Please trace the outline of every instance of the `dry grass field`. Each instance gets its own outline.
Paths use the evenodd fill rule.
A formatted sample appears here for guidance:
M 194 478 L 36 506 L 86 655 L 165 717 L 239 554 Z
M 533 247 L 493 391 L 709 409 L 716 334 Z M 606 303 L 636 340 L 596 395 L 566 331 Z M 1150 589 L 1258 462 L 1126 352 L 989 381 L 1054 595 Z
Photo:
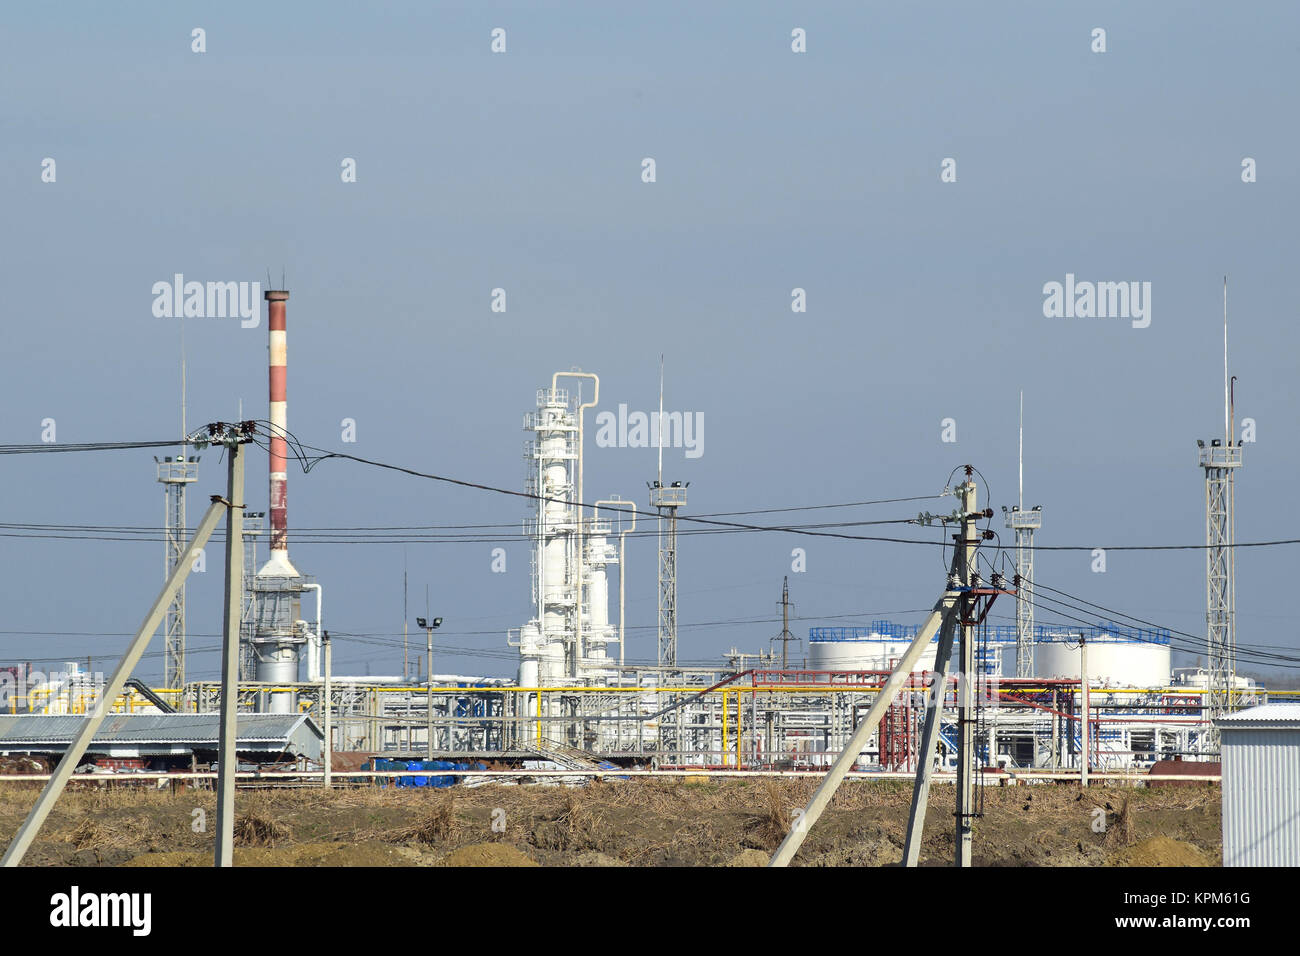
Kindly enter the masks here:
M 528 866 L 750 866 L 764 863 L 814 789 L 814 779 L 680 779 L 594 782 L 582 787 L 490 785 L 444 790 L 394 788 L 241 790 L 237 799 L 236 864 L 272 866 Z M 975 830 L 974 861 L 987 866 L 1219 865 L 1221 854 L 1218 786 L 1133 788 L 1042 785 L 989 789 Z M 205 790 L 95 789 L 80 783 L 63 796 L 25 860 L 28 865 L 210 866 L 216 817 L 214 793 Z M 888 866 L 900 862 L 911 784 L 894 780 L 845 783 L 800 850 L 797 866 Z M 952 786 L 935 784 L 930 801 L 921 865 L 949 865 L 952 852 Z M 0 783 L 0 840 L 8 843 L 38 793 L 36 783 Z

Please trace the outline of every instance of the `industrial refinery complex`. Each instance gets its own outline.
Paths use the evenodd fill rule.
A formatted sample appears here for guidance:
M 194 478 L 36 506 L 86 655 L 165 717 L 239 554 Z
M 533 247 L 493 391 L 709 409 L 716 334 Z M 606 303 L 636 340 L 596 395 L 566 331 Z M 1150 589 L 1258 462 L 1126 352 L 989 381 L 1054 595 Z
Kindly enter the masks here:
M 678 664 L 678 522 L 686 519 L 687 487 L 662 474 L 662 442 L 675 423 L 661 416 L 659 469 L 643 501 L 603 494 L 600 477 L 584 467 L 588 412 L 599 404 L 600 380 L 594 372 L 557 371 L 537 389 L 535 408 L 524 413 L 524 498 L 528 501 L 532 615 L 500 638 L 519 653 L 516 680 L 453 674 L 358 676 L 332 672 L 324 610 L 328 588 L 293 564 L 288 506 L 293 436 L 288 423 L 288 290 L 265 292 L 269 337 L 269 408 L 266 421 L 207 425 L 187 434 L 177 453 L 155 459 L 166 502 L 165 550 L 174 586 L 159 611 L 165 686 L 151 686 L 130 674 L 108 709 L 112 725 L 88 744 L 79 762 L 98 771 L 191 771 L 212 761 L 223 682 L 187 680 L 184 573 L 195 531 L 187 525 L 187 492 L 196 485 L 200 452 L 259 441 L 269 452 L 268 496 L 260 512 L 251 489 L 240 522 L 240 566 L 226 601 L 238 619 L 238 733 L 266 728 L 240 755 L 282 769 L 319 772 L 335 754 L 359 754 L 371 769 L 424 760 L 540 772 L 635 768 L 658 771 L 818 771 L 833 767 L 858 736 L 848 773 L 892 775 L 959 774 L 965 748 L 977 773 L 1065 776 L 1146 773 L 1164 762 L 1197 763 L 1217 775 L 1220 745 L 1215 721 L 1259 704 L 1287 698 L 1235 673 L 1233 479 L 1243 462 L 1226 395 L 1224 437 L 1200 445 L 1206 488 L 1208 667 L 1174 668 L 1169 629 L 1108 619 L 1096 605 L 1056 590 L 1040 592 L 1056 606 L 1074 608 L 1079 627 L 1035 624 L 1034 550 L 1044 511 L 1020 501 L 999 516 L 1015 541 L 997 565 L 987 554 L 996 517 L 991 507 L 962 510 L 980 485 L 973 467 L 952 490 L 951 514 L 919 514 L 916 525 L 942 526 L 957 543 L 948 580 L 936 580 L 942 614 L 933 626 L 879 619 L 865 626 L 812 627 L 800 662 L 758 648 L 705 667 Z M 104 687 L 74 663 L 50 680 L 38 680 L 28 665 L 13 661 L 4 675 L 12 688 L 0 725 L 0 755 L 59 758 Z M 656 663 L 626 663 L 626 537 L 652 526 L 658 542 Z M 1014 626 L 987 623 L 993 602 L 1016 614 Z M 419 619 L 430 649 L 441 619 Z

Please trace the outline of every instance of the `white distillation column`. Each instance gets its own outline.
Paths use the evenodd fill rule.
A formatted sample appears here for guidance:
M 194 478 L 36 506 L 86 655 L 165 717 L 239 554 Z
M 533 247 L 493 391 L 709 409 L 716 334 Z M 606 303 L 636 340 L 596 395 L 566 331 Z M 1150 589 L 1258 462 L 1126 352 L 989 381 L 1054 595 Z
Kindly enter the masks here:
M 527 525 L 534 542 L 531 569 L 534 615 L 518 632 L 520 654 L 519 687 L 548 688 L 573 684 L 577 665 L 576 622 L 578 608 L 577 513 L 574 503 L 577 454 L 577 426 L 566 391 L 553 386 L 537 390 L 537 412 L 524 415 L 524 428 L 533 434 L 525 446 L 526 492 L 536 496 L 534 516 Z M 526 694 L 520 704 L 520 716 L 537 718 L 537 722 L 522 725 L 519 739 L 523 743 L 546 743 L 562 736 L 559 726 L 551 726 L 549 718 L 559 715 L 552 693 Z
M 565 396 L 556 394 L 557 390 L 543 390 L 544 402 L 539 413 L 538 442 L 542 500 L 539 504 L 541 517 L 540 542 L 542 643 L 539 667 L 539 679 L 542 686 L 556 686 L 570 682 L 572 658 L 576 651 L 574 644 L 574 622 L 577 598 L 575 583 L 577 578 L 573 557 L 576 512 L 571 502 L 574 486 L 571 470 L 573 459 L 573 422 Z
M 617 679 L 617 671 L 610 666 L 612 662 L 607 652 L 607 645 L 618 641 L 616 630 L 609 622 L 609 578 L 607 567 L 617 563 L 617 551 L 607 537 L 611 530 L 608 522 L 594 520 L 588 527 L 584 574 L 587 601 L 585 608 L 583 631 L 584 650 L 579 675 L 583 683 L 589 685 L 601 684 Z

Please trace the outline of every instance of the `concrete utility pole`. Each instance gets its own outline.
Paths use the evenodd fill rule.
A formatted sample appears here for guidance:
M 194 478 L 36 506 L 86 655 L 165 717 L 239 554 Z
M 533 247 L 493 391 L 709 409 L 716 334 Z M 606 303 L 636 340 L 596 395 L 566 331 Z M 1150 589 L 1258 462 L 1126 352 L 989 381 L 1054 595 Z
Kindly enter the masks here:
M 332 647 L 328 631 L 322 631 L 322 639 L 324 656 L 323 719 L 324 748 L 323 755 L 323 786 L 328 789 L 332 788 L 332 726 L 331 722 L 332 710 L 331 680 L 332 676 Z
M 225 442 L 228 458 L 227 526 L 226 547 L 225 604 L 223 619 L 222 678 L 220 716 L 217 815 L 217 834 L 214 861 L 216 867 L 228 867 L 233 865 L 235 779 L 237 770 L 237 734 L 239 647 L 239 631 L 243 597 L 243 557 L 242 524 L 244 507 L 244 460 L 240 448 L 240 434 L 235 430 Z
M 974 795 L 973 773 L 975 724 L 974 707 L 975 673 L 973 620 L 974 602 L 969 592 L 973 585 L 978 534 L 976 526 L 977 489 L 974 481 L 969 479 L 956 490 L 962 501 L 961 531 L 957 542 L 956 555 L 960 584 L 967 592 L 959 602 L 960 624 L 958 691 L 958 712 L 959 744 L 957 772 L 955 866 L 970 867 L 973 835 Z
M 949 648 L 952 628 L 961 624 L 963 652 L 973 657 L 973 646 L 966 632 L 977 622 L 971 619 L 976 604 L 971 583 L 975 552 L 981 537 L 975 525 L 979 517 L 992 517 L 992 511 L 976 513 L 976 490 L 967 465 L 967 480 L 955 490 L 962 504 L 960 513 L 954 516 L 960 523 L 947 589 L 934 606 L 929 616 L 877 695 L 868 712 L 769 862 L 769 866 L 780 867 L 789 865 L 812 827 L 824 811 L 842 781 L 854 765 L 925 650 L 942 626 L 949 632 Z M 969 792 L 964 796 L 958 787 L 958 862 L 969 859 L 969 841 L 963 857 L 961 835 L 963 814 L 968 814 L 972 804 Z M 973 746 L 973 720 L 970 716 L 970 681 L 964 681 L 968 685 L 963 709 L 959 711 L 964 741 L 967 747 Z M 963 764 L 970 784 L 971 759 L 969 752 L 964 761 L 959 759 L 959 778 Z M 922 768 L 932 760 L 932 750 L 921 753 Z M 995 589 L 986 594 L 1005 593 Z M 913 818 L 917 820 L 917 811 L 914 807 Z M 966 817 L 965 826 L 969 831 L 969 821 Z M 923 809 L 918 818 L 923 822 Z M 967 674 L 971 666 L 964 664 Z M 919 831 L 914 842 L 919 843 Z
M 915 638 L 877 696 L 866 716 L 858 726 L 848 743 L 828 772 L 807 806 L 767 865 L 774 867 L 788 866 L 803 842 L 807 833 L 824 811 L 842 780 L 852 768 L 902 686 L 907 680 L 926 647 L 934 637 L 944 619 L 952 613 L 958 596 L 957 591 L 948 591 L 936 604 Z
M 955 621 L 955 615 L 944 619 L 936 659 L 936 668 L 931 690 L 927 696 L 927 705 L 920 750 L 920 761 L 915 782 L 904 852 L 904 866 L 913 867 L 918 865 L 925 818 L 928 807 L 928 794 L 934 767 L 939 725 L 946 696 Z
M 976 511 L 976 486 L 969 477 L 974 469 L 967 467 L 968 480 L 955 490 L 962 502 L 962 510 L 953 517 L 960 520 L 961 532 L 953 536 L 957 543 L 950 575 L 950 590 L 960 595 L 952 615 L 946 618 L 936 657 L 936 674 L 928 700 L 930 706 L 926 714 L 903 860 L 904 866 L 914 866 L 918 863 L 943 704 L 945 700 L 954 630 L 961 627 L 960 670 L 957 676 L 959 743 L 955 854 L 955 863 L 959 866 L 969 865 L 974 805 L 973 773 L 975 718 L 970 714 L 975 682 L 972 630 L 983 623 L 998 595 L 1014 593 L 1004 589 L 1001 575 L 995 572 L 989 587 L 980 584 L 975 573 L 974 555 L 979 542 L 992 536 L 990 531 L 979 532 L 975 525 L 980 517 L 992 517 L 992 509 Z M 990 732 L 990 752 L 994 743 Z
M 1086 637 L 1082 632 L 1079 634 L 1081 658 L 1081 740 L 1082 744 L 1080 765 L 1081 777 L 1081 787 L 1088 788 L 1088 779 L 1091 747 L 1090 742 L 1090 687 L 1087 662 L 1087 644 Z
M 961 667 L 958 684 L 960 742 L 956 816 L 956 865 L 970 865 L 971 827 L 974 806 L 973 791 L 974 719 L 973 715 L 973 628 L 983 623 L 996 595 L 1013 593 L 1002 589 L 1000 576 L 995 574 L 990 588 L 976 586 L 975 557 L 979 542 L 993 536 L 991 531 L 978 532 L 977 519 L 993 517 L 992 509 L 977 511 L 977 497 L 972 466 L 965 466 L 967 480 L 954 490 L 962 506 L 951 518 L 960 523 L 946 590 L 879 692 L 867 714 L 770 861 L 769 866 L 787 866 L 873 734 L 902 687 L 910 677 L 923 652 L 942 626 L 947 636 L 942 639 L 935 666 L 944 672 L 934 689 L 940 706 L 954 628 L 961 627 Z M 933 758 L 939 715 L 936 706 L 932 721 L 928 714 L 910 819 L 906 859 L 918 857 L 928 791 L 930 765 Z M 926 522 L 934 516 L 922 515 Z
M 0 862 L 0 866 L 15 867 L 19 865 L 107 715 L 144 652 L 152 635 L 158 630 L 175 595 L 192 570 L 194 559 L 207 542 L 220 519 L 224 510 L 220 498 L 214 496 L 212 503 L 201 521 L 191 542 L 174 566 L 171 573 L 98 700 L 88 714 L 86 721 L 63 755 L 42 792 Z

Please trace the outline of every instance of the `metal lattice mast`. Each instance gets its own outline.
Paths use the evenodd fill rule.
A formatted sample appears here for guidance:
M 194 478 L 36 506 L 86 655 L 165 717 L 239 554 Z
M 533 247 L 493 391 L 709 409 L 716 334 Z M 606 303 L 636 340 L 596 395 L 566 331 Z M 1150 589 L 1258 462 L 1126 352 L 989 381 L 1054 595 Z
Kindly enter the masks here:
M 1235 686 L 1236 635 L 1235 628 L 1235 549 L 1234 472 L 1243 464 L 1241 443 L 1234 444 L 1235 414 L 1233 406 L 1233 381 L 1228 374 L 1227 282 L 1224 277 L 1224 439 L 1212 439 L 1208 448 L 1198 440 L 1200 465 L 1204 469 L 1206 485 L 1206 545 L 1207 635 L 1207 713 L 1209 750 L 1218 751 L 1219 739 L 1213 721 L 1233 711 L 1239 704 Z
M 664 425 L 663 400 L 663 360 L 661 355 L 661 366 L 658 429 L 658 477 L 650 486 L 650 505 L 658 510 L 659 577 L 658 624 L 658 663 L 660 667 L 677 667 L 677 509 L 686 504 L 686 485 L 679 481 L 672 482 L 671 487 L 665 487 L 663 480 L 662 461 Z
M 157 481 L 165 485 L 164 547 L 165 554 L 164 579 L 168 579 L 187 546 L 186 535 L 186 485 L 197 480 L 197 456 L 187 456 L 189 445 L 183 441 L 179 455 L 162 459 L 155 457 Z M 168 607 L 164 620 L 164 663 L 163 688 L 184 690 L 186 675 L 186 630 L 185 585 L 181 583 Z M 184 327 L 183 320 L 180 327 L 181 343 L 181 435 L 187 439 L 187 383 L 185 353 Z
M 169 577 L 187 546 L 186 533 L 186 485 L 197 480 L 197 457 L 188 458 L 183 454 L 156 460 L 157 481 L 165 485 L 165 518 L 164 533 L 165 567 L 164 580 Z M 164 621 L 164 663 L 163 686 L 169 689 L 184 689 L 186 677 L 186 627 L 185 588 L 182 583 L 169 604 Z
M 677 508 L 686 504 L 686 491 L 679 481 L 669 487 L 663 487 L 661 482 L 657 482 L 651 487 L 650 504 L 659 511 L 659 587 L 658 616 L 658 662 L 660 666 L 677 667 Z
M 1225 716 L 1235 708 L 1235 580 L 1233 496 L 1234 470 L 1241 465 L 1241 448 L 1222 446 L 1216 438 L 1211 447 L 1201 450 L 1201 461 L 1206 480 L 1206 531 L 1207 557 L 1206 568 L 1209 719 Z
M 1019 503 L 1006 517 L 1006 527 L 1014 530 L 1016 549 L 1016 677 L 1021 678 L 1033 677 L 1032 657 L 1033 653 L 1034 611 L 1033 581 L 1034 577 L 1034 533 L 1041 526 L 1042 506 L 1035 506 L 1029 511 L 1025 511 L 1023 496 L 1023 392 L 1021 392 L 1020 403 L 1019 482 Z

